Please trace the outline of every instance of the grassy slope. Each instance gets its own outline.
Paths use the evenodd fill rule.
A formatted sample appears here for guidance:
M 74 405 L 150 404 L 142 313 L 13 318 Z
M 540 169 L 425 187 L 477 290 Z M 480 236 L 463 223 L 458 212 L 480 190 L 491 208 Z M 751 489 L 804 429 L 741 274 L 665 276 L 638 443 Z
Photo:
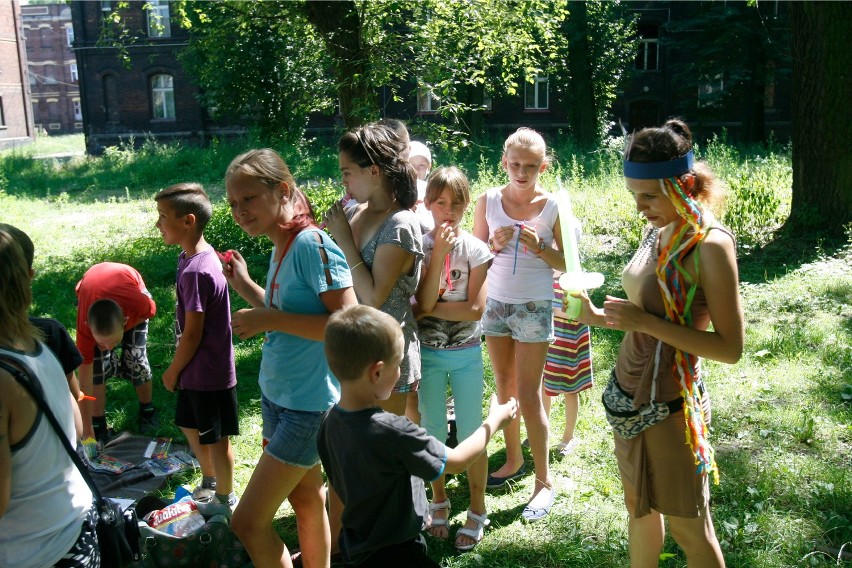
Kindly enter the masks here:
M 729 566 L 765 566 L 834 565 L 834 560 L 816 548 L 836 552 L 852 539 L 852 412 L 848 398 L 852 397 L 852 257 L 849 246 L 819 253 L 787 245 L 770 254 L 758 251 L 741 259 L 744 301 L 748 324 L 745 356 L 737 365 L 706 364 L 714 406 L 713 434 L 722 473 L 720 486 L 712 488 L 715 523 Z M 627 564 L 626 519 L 608 431 L 599 401 L 603 378 L 613 362 L 620 334 L 596 329 L 593 333 L 594 358 L 599 384 L 582 396 L 578 434 L 583 444 L 566 460 L 553 462 L 560 494 L 553 515 L 538 525 L 524 525 L 517 519 L 534 483 L 528 476 L 510 492 L 488 497 L 492 528 L 474 553 L 457 555 L 450 544 L 430 540 L 430 550 L 445 566 L 617 566 Z M 151 198 L 135 199 L 118 190 L 98 200 L 0 195 L 1 220 L 28 230 L 36 245 L 35 313 L 55 316 L 73 331 L 75 315 L 73 285 L 91 263 L 107 260 L 126 262 L 140 268 L 160 308 L 152 323 L 150 353 L 156 376 L 172 356 L 173 281 L 177 251 L 163 246 L 154 230 L 155 212 Z M 593 295 L 598 301 L 606 293 L 619 294 L 617 277 L 640 228 L 624 194 L 606 190 L 621 181 L 616 176 L 572 170 L 566 166 L 560 173 L 571 180 L 577 214 L 586 221 L 585 268 L 606 273 L 607 283 Z M 260 424 L 257 376 L 260 340 L 237 342 L 242 435 L 235 441 L 237 488 L 245 487 L 259 452 Z M 109 385 L 110 420 L 115 428 L 132 427 L 136 398 L 129 385 L 112 381 Z M 465 477 L 459 476 L 450 483 L 454 527 L 463 521 L 467 502 Z M 181 436 L 169 423 L 173 398 L 155 381 L 155 401 L 162 410 L 163 435 Z M 296 544 L 294 519 L 288 505 L 283 505 L 277 524 L 290 547 Z M 686 565 L 677 547 L 668 541 L 662 566 Z M 476 193 L 499 180 L 498 172 L 485 168 L 474 185 Z M 552 432 L 561 432 L 563 416 L 561 403 L 554 404 Z M 501 461 L 501 436 L 490 446 L 494 466 Z M 254 262 L 263 271 L 262 249 Z M 174 482 L 197 482 L 189 475 Z M 488 390 L 494 382 L 487 368 Z

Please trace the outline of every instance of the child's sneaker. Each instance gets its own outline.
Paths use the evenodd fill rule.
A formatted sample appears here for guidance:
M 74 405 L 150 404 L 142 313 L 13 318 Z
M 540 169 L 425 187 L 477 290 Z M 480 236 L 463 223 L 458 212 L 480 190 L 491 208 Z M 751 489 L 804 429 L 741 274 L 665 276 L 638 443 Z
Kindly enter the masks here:
M 152 406 L 148 409 L 144 410 L 140 410 L 138 417 L 139 432 L 143 434 L 150 435 L 156 434 L 159 427 L 159 422 L 156 411 Z
M 208 488 L 199 486 L 192 490 L 191 496 L 193 500 L 198 503 L 212 503 L 216 496 L 215 488 Z
M 236 496 L 235 492 L 232 492 L 228 495 L 224 495 L 216 493 L 215 497 L 218 502 L 223 504 L 227 504 L 232 511 L 235 509 L 240 499 Z

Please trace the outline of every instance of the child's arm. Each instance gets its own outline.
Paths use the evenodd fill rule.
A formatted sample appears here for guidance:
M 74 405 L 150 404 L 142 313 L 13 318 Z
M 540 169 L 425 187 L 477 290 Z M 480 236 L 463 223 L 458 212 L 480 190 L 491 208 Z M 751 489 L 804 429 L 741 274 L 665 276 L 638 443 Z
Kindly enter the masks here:
M 541 250 L 541 240 L 532 226 L 524 225 L 520 230 L 520 244 L 525 247 L 544 261 L 548 266 L 563 273 L 566 269 L 564 251 L 562 240 L 560 221 L 558 217 L 552 229 L 554 236 L 555 249 L 551 246 L 546 246 Z
M 457 474 L 466 471 L 469 467 L 484 451 L 490 439 L 496 431 L 501 429 L 516 417 L 518 409 L 517 401 L 512 397 L 504 404 L 499 404 L 495 395 L 492 395 L 488 417 L 482 425 L 472 434 L 454 448 L 448 448 L 447 460 L 445 469 L 445 473 Z
M 372 269 L 368 268 L 363 261 L 350 265 L 354 285 L 357 290 L 360 302 L 378 309 L 385 303 L 398 279 L 403 275 L 411 271 L 413 262 L 417 262 L 416 256 L 393 244 L 383 244 L 377 247 Z M 357 256 L 360 258 L 360 251 Z
M 232 255 L 229 262 L 223 264 L 223 274 L 228 282 L 235 291 L 252 306 L 256 308 L 264 307 L 265 301 L 265 293 L 264 289 L 254 282 L 248 274 L 247 265 L 245 260 L 238 251 L 231 251 Z
M 11 451 L 9 438 L 11 426 L 10 408 L 12 388 L 16 381 L 4 370 L 0 370 L 0 417 L 0 519 L 5 513 L 11 499 Z
M 277 331 L 316 341 L 323 341 L 326 324 L 331 313 L 345 306 L 357 304 L 358 301 L 352 288 L 348 287 L 343 289 L 329 290 L 319 295 L 328 313 L 324 314 L 299 314 L 266 307 L 240 310 L 232 314 L 232 323 L 233 333 L 242 339 L 248 338 L 266 331 Z
M 162 378 L 164 386 L 168 391 L 173 392 L 177 390 L 179 380 L 179 376 L 182 371 L 189 363 L 194 356 L 201 342 L 205 316 L 204 312 L 193 312 L 187 311 L 185 314 L 185 320 L 182 334 L 172 362 L 164 372 Z
M 451 251 L 457 239 L 455 228 L 445 225 L 435 229 L 434 245 L 427 269 L 423 272 L 415 295 L 421 312 L 429 316 L 439 299 L 441 283 L 441 275 L 447 256 Z
M 482 318 L 487 298 L 487 289 L 486 282 L 488 263 L 484 263 L 471 269 L 468 284 L 468 300 L 464 302 L 437 302 L 429 316 L 449 321 L 477 321 Z

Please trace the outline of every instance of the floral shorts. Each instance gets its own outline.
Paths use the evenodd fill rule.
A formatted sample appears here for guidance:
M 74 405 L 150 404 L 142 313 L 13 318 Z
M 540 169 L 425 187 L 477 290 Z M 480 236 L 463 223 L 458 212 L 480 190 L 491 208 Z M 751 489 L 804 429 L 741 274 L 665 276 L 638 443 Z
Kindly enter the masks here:
M 481 322 L 484 336 L 507 336 L 524 343 L 533 343 L 552 342 L 554 338 L 552 315 L 552 300 L 533 301 L 517 304 L 507 304 L 488 297 Z

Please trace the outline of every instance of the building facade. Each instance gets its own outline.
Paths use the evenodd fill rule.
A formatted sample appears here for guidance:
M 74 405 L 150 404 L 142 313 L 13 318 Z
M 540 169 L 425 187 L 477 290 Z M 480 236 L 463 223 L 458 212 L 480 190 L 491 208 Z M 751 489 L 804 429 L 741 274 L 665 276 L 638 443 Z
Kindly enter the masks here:
M 72 48 L 75 39 L 70 6 L 64 3 L 55 4 L 27 5 L 20 8 L 25 37 L 33 115 L 36 129 L 41 133 L 54 134 L 66 134 L 83 131 L 83 116 L 79 85 L 79 76 L 76 58 Z
M 246 124 L 227 127 L 213 120 L 199 100 L 199 90 L 179 62 L 178 55 L 188 42 L 188 32 L 173 21 L 168 0 L 132 0 L 121 13 L 121 20 L 129 33 L 121 49 L 99 42 L 103 28 L 112 26 L 111 17 L 119 2 L 107 0 L 95 2 L 75 0 L 71 4 L 87 149 L 95 154 L 107 146 L 132 139 L 138 142 L 149 136 L 165 141 L 177 139 L 203 141 L 215 136 L 244 133 Z M 659 124 L 669 116 L 681 116 L 696 127 L 697 137 L 706 137 L 726 128 L 735 141 L 753 116 L 760 116 L 760 126 L 775 131 L 782 139 L 789 131 L 790 109 L 789 73 L 785 74 L 783 61 L 765 61 L 764 67 L 774 66 L 771 80 L 760 91 L 762 109 L 744 108 L 743 98 L 732 93 L 738 72 L 710 71 L 702 81 L 684 81 L 684 77 L 696 78 L 684 70 L 696 53 L 675 46 L 677 40 L 694 32 L 679 30 L 678 22 L 694 22 L 702 10 L 718 10 L 719 2 L 685 2 L 637 1 L 629 4 L 637 19 L 635 58 L 610 110 L 611 117 L 631 130 Z M 515 97 L 483 98 L 486 110 L 480 118 L 483 128 L 499 136 L 524 125 L 549 133 L 568 131 L 571 102 L 559 78 L 542 75 L 524 83 Z M 381 115 L 408 120 L 413 118 L 440 122 L 440 99 L 410 83 L 393 97 L 387 88 L 377 91 Z M 307 128 L 310 134 L 332 133 L 343 124 L 339 117 L 319 115 L 309 117 Z M 780 3 L 776 2 L 769 7 L 777 12 Z M 123 54 L 129 65 L 120 60 Z
M 18 0 L 0 2 L 0 148 L 26 144 L 33 142 L 35 134 L 31 108 L 30 92 L 28 83 L 25 44 L 20 22 L 20 6 Z
M 106 147 L 126 143 L 139 143 L 148 136 L 164 141 L 189 139 L 202 142 L 211 136 L 227 134 L 227 130 L 216 124 L 198 101 L 198 88 L 187 75 L 177 59 L 180 50 L 187 45 L 188 33 L 173 21 L 168 0 L 131 2 L 128 9 L 122 11 L 122 21 L 132 38 L 120 49 L 99 43 L 104 26 L 115 28 L 110 16 L 119 6 L 117 1 L 103 0 L 98 2 L 74 1 L 70 5 L 75 37 L 74 46 L 79 74 L 83 121 L 87 152 L 98 154 Z

